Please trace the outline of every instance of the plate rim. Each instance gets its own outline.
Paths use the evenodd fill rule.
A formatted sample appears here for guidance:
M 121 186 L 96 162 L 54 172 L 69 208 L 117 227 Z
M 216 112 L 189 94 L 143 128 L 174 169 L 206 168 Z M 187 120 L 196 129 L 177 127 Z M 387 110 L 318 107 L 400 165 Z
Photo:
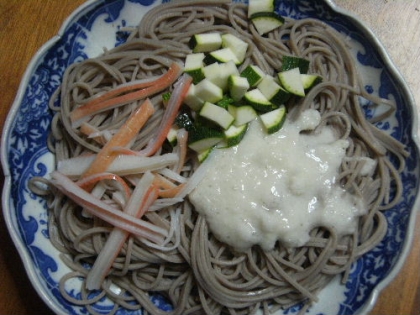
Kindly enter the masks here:
M 27 66 L 22 77 L 15 97 L 11 105 L 4 124 L 1 137 L 0 152 L 0 158 L 4 176 L 4 182 L 2 192 L 2 211 L 9 236 L 12 240 L 22 262 L 23 267 L 32 286 L 42 300 L 55 314 L 66 315 L 66 313 L 55 303 L 44 289 L 38 278 L 36 266 L 30 262 L 32 262 L 30 254 L 22 241 L 19 230 L 16 226 L 16 217 L 12 215 L 11 207 L 9 207 L 11 191 L 11 181 L 10 166 L 8 160 L 9 153 L 6 149 L 8 145 L 9 134 L 25 93 L 26 87 L 37 65 L 46 54 L 50 48 L 59 41 L 67 29 L 80 13 L 81 14 L 90 6 L 100 2 L 98 0 L 88 0 L 79 6 L 70 14 L 63 21 L 57 33 L 42 45 L 33 56 Z
M 47 306 L 56 314 L 65 314 L 46 292 L 38 278 L 36 266 L 31 263 L 32 259 L 26 247 L 23 243 L 16 224 L 16 218 L 12 214 L 10 203 L 11 182 L 10 167 L 8 161 L 9 152 L 6 150 L 11 129 L 25 93 L 26 87 L 37 65 L 47 53 L 50 48 L 60 40 L 62 36 L 76 18 L 91 6 L 101 2 L 100 0 L 88 0 L 79 6 L 64 20 L 56 35 L 55 35 L 41 46 L 30 60 L 22 77 L 14 99 L 5 120 L 1 137 L 0 158 L 4 175 L 4 183 L 2 193 L 2 210 L 8 232 L 17 250 L 27 275 L 34 289 Z M 414 97 L 410 87 L 401 72 L 376 34 L 363 20 L 354 13 L 340 7 L 332 0 L 321 0 L 337 14 L 342 15 L 350 19 L 353 24 L 367 36 L 387 66 L 391 74 L 395 78 L 411 112 L 413 126 L 410 135 L 417 151 L 420 151 L 418 119 L 418 113 Z M 413 240 L 417 214 L 420 206 L 420 194 L 417 193 L 410 216 L 407 231 L 407 235 L 396 263 L 387 276 L 376 285 L 365 304 L 360 310 L 359 314 L 369 313 L 375 305 L 380 294 L 396 277 L 400 272 L 410 252 Z
M 338 6 L 333 0 L 322 0 L 328 5 L 337 13 L 348 17 L 352 22 L 356 24 L 357 28 L 362 31 L 368 36 L 372 44 L 388 66 L 392 76 L 396 79 L 399 86 L 404 93 L 409 105 L 411 113 L 413 126 L 411 132 L 411 138 L 417 150 L 420 150 L 418 113 L 414 96 L 410 87 L 399 68 L 391 57 L 386 48 L 373 30 L 359 17 L 355 14 Z M 373 309 L 382 291 L 393 282 L 402 269 L 411 250 L 417 218 L 417 214 L 420 213 L 420 195 L 417 193 L 412 209 L 410 213 L 409 223 L 407 229 L 407 235 L 403 245 L 401 253 L 396 263 L 387 276 L 375 286 L 371 293 L 368 302 L 360 309 L 360 314 L 367 314 Z

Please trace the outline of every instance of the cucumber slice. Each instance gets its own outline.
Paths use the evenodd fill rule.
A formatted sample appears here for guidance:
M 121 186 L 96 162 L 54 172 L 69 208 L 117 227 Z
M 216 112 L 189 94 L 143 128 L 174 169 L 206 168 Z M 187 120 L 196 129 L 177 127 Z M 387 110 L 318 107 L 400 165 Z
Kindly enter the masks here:
M 294 68 L 299 68 L 299 70 L 301 74 L 305 74 L 308 72 L 309 68 L 310 61 L 306 59 L 295 56 L 291 56 L 285 55 L 282 59 L 282 67 L 281 71 L 285 71 L 290 70 Z
M 239 76 L 239 71 L 236 65 L 233 61 L 228 61 L 228 62 L 221 64 L 220 65 L 220 70 L 221 84 L 221 88 L 225 91 L 229 90 L 228 89 L 228 81 L 229 77 L 233 75 L 235 76 Z
M 250 85 L 247 79 L 248 78 L 243 77 L 239 75 L 230 75 L 228 79 L 228 88 L 230 95 L 231 96 L 233 100 L 237 101 L 241 100 L 244 95 L 248 90 L 250 87 Z
M 186 56 L 185 63 L 184 71 L 189 74 L 192 78 L 193 79 L 193 83 L 196 84 L 203 80 L 205 76 L 203 71 L 205 54 L 203 53 L 196 53 L 194 54 L 189 54 Z
M 220 71 L 220 67 L 219 63 L 213 63 L 208 65 L 203 68 L 203 71 L 205 78 L 209 80 L 213 83 L 220 87 L 222 85 Z
M 290 93 L 284 89 L 275 81 L 274 77 L 270 76 L 271 75 L 266 75 L 263 79 L 258 85 L 257 87 L 268 100 L 275 105 L 279 106 L 285 103 L 290 97 Z
M 211 152 L 213 151 L 214 147 L 215 146 L 212 146 L 208 148 L 203 151 L 199 152 L 198 151 L 197 157 L 199 162 L 201 163 L 206 159 L 207 159 Z
M 222 99 L 218 102 L 215 104 L 227 110 L 229 106 L 230 105 L 235 102 L 234 101 L 233 98 L 229 97 L 228 95 L 224 95 Z
M 207 137 L 209 138 L 204 138 L 193 142 L 189 144 L 189 148 L 197 152 L 202 152 L 208 149 L 213 147 L 223 140 L 223 137 Z
M 228 48 L 233 52 L 237 59 L 240 64 L 244 61 L 247 51 L 248 47 L 248 43 L 239 38 L 232 34 L 228 33 L 222 35 L 222 47 L 227 48 Z
M 240 126 L 248 123 L 255 119 L 258 115 L 257 113 L 252 106 L 248 105 L 238 106 L 229 105 L 231 106 L 228 106 L 228 110 L 235 119 L 233 124 L 238 127 Z
M 260 12 L 273 12 L 274 10 L 274 0 L 249 0 L 248 11 L 248 17 L 250 17 L 254 14 Z
M 208 54 L 206 56 L 204 60 L 204 63 L 209 65 L 210 64 L 215 63 L 213 62 L 225 63 L 229 61 L 233 61 L 237 66 L 241 63 L 236 56 L 233 51 L 229 48 L 223 48 L 216 50 L 212 51 Z
M 219 64 L 220 63 L 214 63 L 207 66 L 203 68 L 203 72 L 206 78 L 218 86 L 225 92 L 228 88 L 228 79 L 230 75 L 239 75 L 239 72 L 234 62 L 229 60 L 228 62 Z
M 180 128 L 176 125 L 175 125 L 171 127 L 166 137 L 169 143 L 172 147 L 176 146 L 177 142 L 177 135 L 178 131 Z
M 210 102 L 215 103 L 219 101 L 223 98 L 223 90 L 218 86 L 208 79 L 206 78 L 200 82 L 196 85 L 195 86 L 195 96 L 199 99 L 201 100 Z
M 205 102 L 199 113 L 199 115 L 215 123 L 221 127 L 226 130 L 227 129 L 231 126 L 234 120 L 234 117 L 225 109 L 217 105 L 210 102 Z
M 183 102 L 193 110 L 196 111 L 200 110 L 201 108 L 204 103 L 204 101 L 196 95 L 196 86 L 195 84 L 191 84 L 184 98 L 184 100 Z
M 218 49 L 221 47 L 222 43 L 222 39 L 220 33 L 215 32 L 213 33 L 209 33 L 197 34 L 192 36 L 189 42 L 189 46 L 193 51 L 194 53 L 207 52 L 213 51 Z
M 245 125 L 235 126 L 233 125 L 228 128 L 224 133 L 225 135 L 225 139 L 226 147 L 230 147 L 239 144 L 245 135 L 248 128 L 248 124 L 243 124 Z
M 286 107 L 282 105 L 277 109 L 274 110 L 270 112 L 265 113 L 259 116 L 268 134 L 271 134 L 276 132 L 281 129 L 283 125 L 286 118 Z
M 208 149 L 213 147 L 224 139 L 224 133 L 219 130 L 205 126 L 201 125 L 196 125 L 194 129 L 189 132 L 189 138 L 188 140 L 189 144 L 188 144 L 191 149 L 197 152 L 202 152 Z
M 251 87 L 254 87 L 258 85 L 261 81 L 265 75 L 265 74 L 258 66 L 254 65 L 249 65 L 242 71 L 240 75 L 243 77 L 247 78 L 248 81 Z
M 288 91 L 293 94 L 301 97 L 305 96 L 305 92 L 303 86 L 300 73 L 299 68 L 295 68 L 285 71 L 279 72 L 278 75 L 280 82 L 284 88 Z
M 261 92 L 260 90 L 256 88 L 245 93 L 244 98 L 246 102 L 250 105 L 258 112 L 267 112 L 271 111 L 276 108 Z
M 257 31 L 260 35 L 263 35 L 277 28 L 282 26 L 284 23 L 284 18 L 274 12 L 258 12 L 253 14 L 252 14 L 250 18 Z
M 316 85 L 322 82 L 322 77 L 318 75 L 314 74 L 301 74 L 301 78 L 304 90 L 307 91 L 309 90 Z

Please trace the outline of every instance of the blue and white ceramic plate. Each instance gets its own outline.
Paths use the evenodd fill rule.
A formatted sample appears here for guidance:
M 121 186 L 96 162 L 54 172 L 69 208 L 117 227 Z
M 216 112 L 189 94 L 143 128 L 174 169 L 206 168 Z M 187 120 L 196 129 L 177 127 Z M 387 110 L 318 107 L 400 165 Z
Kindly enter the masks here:
M 58 35 L 45 45 L 34 58 L 24 77 L 15 102 L 8 117 L 2 138 L 1 157 L 6 178 L 3 196 L 3 211 L 11 235 L 23 260 L 28 274 L 36 290 L 53 311 L 59 314 L 88 314 L 85 308 L 72 305 L 62 298 L 58 289 L 58 279 L 67 271 L 50 242 L 47 231 L 47 212 L 44 200 L 31 193 L 28 187 L 28 179 L 36 175 L 43 176 L 52 171 L 54 157 L 48 152 L 46 144 L 51 118 L 47 105 L 52 93 L 60 83 L 64 70 L 72 63 L 100 54 L 104 47 L 111 48 L 126 40 L 119 31 L 123 27 L 137 25 L 146 11 L 162 2 L 154 0 L 100 0 L 89 1 L 68 18 Z M 386 212 L 389 228 L 385 238 L 375 249 L 363 257 L 353 266 L 351 275 L 346 285 L 340 285 L 338 280 L 330 284 L 320 295 L 320 302 L 310 309 L 309 314 L 354 314 L 367 312 L 372 308 L 380 290 L 386 286 L 399 270 L 409 250 L 414 226 L 415 210 L 418 204 L 420 161 L 416 135 L 417 123 L 414 101 L 403 80 L 375 36 L 356 18 L 336 8 L 330 0 L 280 0 L 277 8 L 281 14 L 295 18 L 314 17 L 323 20 L 351 38 L 354 55 L 362 72 L 368 75 L 365 87 L 371 92 L 386 98 L 394 98 L 399 106 L 394 117 L 380 124 L 381 128 L 386 129 L 406 145 L 410 153 L 402 177 L 404 188 L 403 200 L 394 208 Z M 127 310 L 121 309 L 116 314 L 134 314 Z M 295 314 L 297 309 L 288 309 L 283 314 Z M 76 286 L 72 294 L 78 295 Z

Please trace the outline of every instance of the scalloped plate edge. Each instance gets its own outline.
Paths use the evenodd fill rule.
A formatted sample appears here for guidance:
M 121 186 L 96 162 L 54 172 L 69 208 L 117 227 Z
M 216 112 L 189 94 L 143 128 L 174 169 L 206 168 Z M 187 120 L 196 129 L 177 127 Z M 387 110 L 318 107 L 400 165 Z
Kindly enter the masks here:
M 410 108 L 413 119 L 413 127 L 411 131 L 411 136 L 413 141 L 416 146 L 417 151 L 420 151 L 419 131 L 418 122 L 418 114 L 414 97 L 406 81 L 398 68 L 391 58 L 385 47 L 380 40 L 367 24 L 362 21 L 357 15 L 352 13 L 347 10 L 341 8 L 335 4 L 333 0 L 323 0 L 337 13 L 349 17 L 356 26 L 371 40 L 372 45 L 374 45 L 389 68 L 393 77 L 397 80 L 405 97 L 409 103 Z M 378 284 L 371 293 L 369 300 L 361 309 L 359 314 L 367 314 L 373 309 L 382 290 L 383 290 L 394 280 L 401 270 L 410 252 L 413 241 L 417 215 L 420 211 L 420 196 L 418 192 L 413 207 L 414 211 L 411 210 L 408 228 L 408 233 L 400 256 L 397 262 L 390 272 L 389 275 L 380 282 Z M 420 190 L 418 186 L 416 190 Z
M 0 150 L 0 157 L 4 175 L 4 184 L 2 194 L 2 211 L 9 234 L 15 246 L 22 261 L 24 268 L 33 287 L 43 301 L 55 314 L 66 315 L 51 298 L 43 288 L 39 281 L 36 268 L 33 264 L 29 253 L 23 243 L 19 234 L 19 230 L 16 224 L 16 219 L 12 214 L 9 207 L 11 184 L 11 178 L 8 160 L 8 138 L 12 124 L 19 108 L 25 92 L 26 87 L 32 74 L 39 62 L 50 48 L 59 41 L 61 37 L 72 22 L 87 8 L 95 3 L 100 2 L 97 0 L 89 0 L 76 8 L 64 21 L 57 34 L 41 46 L 31 59 L 23 75 L 16 95 L 5 121 L 5 124 L 2 132 Z

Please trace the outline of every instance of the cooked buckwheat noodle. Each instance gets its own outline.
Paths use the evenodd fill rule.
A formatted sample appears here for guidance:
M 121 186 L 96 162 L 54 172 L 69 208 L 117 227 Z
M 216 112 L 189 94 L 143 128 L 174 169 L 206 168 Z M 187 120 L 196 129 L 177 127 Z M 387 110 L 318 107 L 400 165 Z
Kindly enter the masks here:
M 88 137 L 72 126 L 69 117 L 72 110 L 114 87 L 134 81 L 158 77 L 167 71 L 173 61 L 183 64 L 186 55 L 192 52 L 187 43 L 193 34 L 210 32 L 231 33 L 249 43 L 249 49 L 240 70 L 251 64 L 257 65 L 265 72 L 273 75 L 281 69 L 283 55 L 294 55 L 310 60 L 309 73 L 322 74 L 323 82 L 314 87 L 303 99 L 293 99 L 287 103 L 290 119 L 294 119 L 307 108 L 318 109 L 322 116 L 322 125 L 333 126 L 339 136 L 350 141 L 341 169 L 339 180 L 343 187 L 364 199 L 368 205 L 368 213 L 360 217 L 357 230 L 353 235 L 343 235 L 331 228 L 317 227 L 310 232 L 311 238 L 303 247 L 289 248 L 278 242 L 274 250 L 267 252 L 256 246 L 245 252 L 238 252 L 216 239 L 209 230 L 205 218 L 198 214 L 188 200 L 145 213 L 143 219 L 167 228 L 174 226 L 170 239 L 163 249 L 131 234 L 116 259 L 98 294 L 92 294 L 82 284 L 80 297 L 73 297 L 66 289 L 66 283 L 75 277 L 84 281 L 92 264 L 105 244 L 112 227 L 98 218 L 86 215 L 78 205 L 52 187 L 45 191 L 39 187 L 40 182 L 48 184 L 48 180 L 35 179 L 31 184 L 34 191 L 48 196 L 49 216 L 49 233 L 51 241 L 62 254 L 62 258 L 72 271 L 60 280 L 60 292 L 71 303 L 85 306 L 92 315 L 98 312 L 96 305 L 104 296 L 116 303 L 110 314 L 121 308 L 132 310 L 143 308 L 146 314 L 254 314 L 259 309 L 266 315 L 302 302 L 304 310 L 317 300 L 317 293 L 340 273 L 346 282 L 352 262 L 379 243 L 386 233 L 387 225 L 383 210 L 394 207 L 402 195 L 402 186 L 399 174 L 404 168 L 406 153 L 402 144 L 373 124 L 384 119 L 396 109 L 394 101 L 382 99 L 366 92 L 345 37 L 323 22 L 315 19 L 294 20 L 287 17 L 284 25 L 265 36 L 259 35 L 247 19 L 247 5 L 223 0 L 211 1 L 176 1 L 155 7 L 145 15 L 138 27 L 126 30 L 129 34 L 127 42 L 97 57 L 73 64 L 66 70 L 60 89 L 53 96 L 50 107 L 55 112 L 49 145 L 58 162 L 67 159 L 99 151 L 107 137 L 121 126 L 142 100 L 134 101 L 96 115 L 88 122 L 100 131 L 100 138 Z M 132 151 L 141 151 L 149 142 L 163 115 L 162 92 L 151 98 L 156 111 L 131 146 Z M 362 98 L 383 109 L 381 114 L 367 121 L 360 102 Z M 170 311 L 160 310 L 150 299 L 150 291 L 162 295 L 174 308 Z M 200 166 L 191 153 L 180 175 L 189 178 Z M 373 173 L 366 175 L 361 171 L 367 158 L 373 159 L 378 163 Z M 109 192 L 118 190 L 118 186 L 108 183 Z

